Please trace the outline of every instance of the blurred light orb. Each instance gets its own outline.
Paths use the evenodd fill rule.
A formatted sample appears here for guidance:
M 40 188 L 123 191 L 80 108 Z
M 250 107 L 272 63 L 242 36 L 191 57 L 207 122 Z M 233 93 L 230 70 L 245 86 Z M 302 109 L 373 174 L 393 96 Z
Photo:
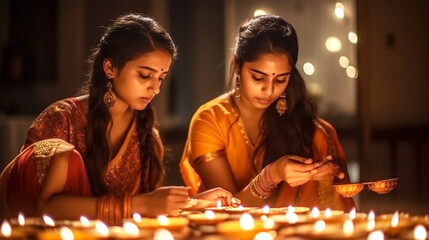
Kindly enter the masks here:
M 344 11 L 344 5 L 342 3 L 338 2 L 337 2 L 335 6 L 335 16 L 341 19 L 343 19 L 345 14 Z
M 262 9 L 256 9 L 254 12 L 254 16 L 256 16 L 267 15 L 266 11 Z
M 347 68 L 349 65 L 349 59 L 345 56 L 341 56 L 339 59 L 339 63 L 342 68 Z
M 357 69 L 353 66 L 348 66 L 346 69 L 346 73 L 349 78 L 351 78 L 356 79 L 358 75 L 358 73 Z
M 340 40 L 336 37 L 328 37 L 326 41 L 325 42 L 325 47 L 326 47 L 328 51 L 333 52 L 337 52 L 341 50 L 342 45 Z
M 354 32 L 349 32 L 348 34 L 348 38 L 351 43 L 356 44 L 358 41 L 358 37 L 356 33 Z
M 313 75 L 315 70 L 314 66 L 312 66 L 314 65 L 308 62 L 306 62 L 305 64 L 304 62 L 303 69 L 304 73 L 308 75 Z

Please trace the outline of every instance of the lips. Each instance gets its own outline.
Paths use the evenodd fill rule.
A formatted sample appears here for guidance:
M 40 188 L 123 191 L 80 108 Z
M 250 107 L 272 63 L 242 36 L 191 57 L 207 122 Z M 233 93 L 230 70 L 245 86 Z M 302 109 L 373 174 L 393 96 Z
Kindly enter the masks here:
M 269 105 L 271 103 L 270 99 L 256 98 L 259 103 L 263 105 Z
M 151 102 L 153 98 L 145 97 L 141 97 L 140 99 L 145 102 L 148 103 L 150 103 Z

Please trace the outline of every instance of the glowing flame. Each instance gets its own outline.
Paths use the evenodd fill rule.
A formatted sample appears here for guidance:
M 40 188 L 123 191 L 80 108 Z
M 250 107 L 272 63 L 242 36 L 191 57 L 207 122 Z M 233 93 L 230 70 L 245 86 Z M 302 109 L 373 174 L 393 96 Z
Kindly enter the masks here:
M 239 210 L 243 210 L 244 208 L 244 206 L 243 205 L 239 205 L 238 208 Z
M 8 221 L 6 220 L 4 220 L 1 227 L 1 231 L 2 235 L 6 237 L 10 237 L 11 235 L 12 230 L 10 225 Z
M 89 220 L 87 217 L 83 216 L 81 216 L 80 219 L 81 224 L 86 227 L 88 227 L 90 225 Z
M 254 240 L 273 240 L 273 236 L 270 233 L 266 232 L 261 232 L 257 233 L 253 239 Z
M 252 230 L 254 227 L 254 220 L 252 216 L 248 213 L 243 213 L 239 221 L 240 225 L 243 230 Z
M 73 232 L 68 228 L 63 226 L 62 228 L 61 226 L 60 232 L 60 236 L 62 240 L 73 240 L 74 238 Z
M 351 219 L 352 220 L 356 218 L 356 208 L 352 208 L 350 212 L 349 213 L 349 217 L 348 215 L 349 219 Z
M 367 240 L 384 240 L 385 238 L 384 239 L 384 235 L 383 231 L 379 230 L 377 230 L 372 232 L 368 235 Z
M 319 220 L 315 222 L 314 227 L 315 232 L 319 233 L 323 231 L 325 229 L 326 225 L 325 221 L 321 220 Z
M 161 224 L 159 225 L 166 226 L 169 224 L 169 219 L 164 215 L 160 215 L 157 217 L 157 221 Z
M 132 236 L 137 237 L 138 237 L 140 232 L 139 233 L 139 229 L 134 223 L 130 222 L 124 222 L 123 227 L 124 231 Z
M 325 211 L 325 217 L 331 217 L 332 215 L 332 210 L 331 212 L 330 208 L 327 208 Z
M 375 218 L 375 214 L 373 210 L 371 210 L 368 215 L 368 220 L 374 220 Z
M 157 229 L 154 233 L 154 240 L 174 240 L 174 238 L 171 232 L 166 229 L 160 228 L 162 229 Z
M 96 223 L 95 227 L 97 232 L 101 235 L 104 236 L 108 236 L 109 234 L 109 230 L 107 226 L 101 221 L 97 220 Z
M 423 240 L 427 238 L 427 233 L 426 229 L 423 225 L 419 224 L 420 225 L 415 226 L 414 231 L 414 239 L 419 240 Z
M 46 215 L 43 215 L 43 219 L 46 225 L 51 226 L 55 226 L 55 223 L 52 218 Z
M 320 212 L 317 207 L 313 207 L 311 213 L 312 217 L 317 218 L 319 217 Z
M 343 224 L 343 232 L 348 236 L 353 234 L 354 230 L 354 225 L 352 220 L 348 219 L 346 219 Z
M 215 213 L 214 212 L 210 210 L 206 210 L 205 213 L 206 218 L 209 219 L 214 219 L 215 217 Z
M 20 226 L 24 226 L 25 224 L 25 218 L 23 214 L 23 213 L 20 212 L 18 215 L 18 222 Z
M 399 215 L 398 211 L 396 211 L 393 216 L 391 220 L 391 226 L 393 227 L 397 227 L 399 222 Z
M 295 212 L 295 210 L 293 206 L 291 205 L 289 205 L 287 211 L 290 212 Z
M 135 222 L 141 222 L 141 215 L 138 213 L 134 213 L 132 217 Z
M 274 220 L 270 219 L 266 219 L 263 223 L 264 228 L 266 229 L 270 229 L 274 228 L 275 224 Z
M 372 220 L 368 220 L 367 226 L 367 230 L 370 231 L 374 230 L 375 226 L 375 222 L 372 218 Z
M 268 214 L 270 210 L 270 207 L 267 205 L 266 205 L 262 207 L 262 212 L 266 214 Z
M 222 201 L 220 200 L 218 200 L 216 206 L 217 208 L 221 208 L 222 206 Z
M 298 220 L 298 215 L 296 213 L 289 211 L 287 211 L 285 216 L 288 221 L 288 223 L 293 224 L 297 222 Z

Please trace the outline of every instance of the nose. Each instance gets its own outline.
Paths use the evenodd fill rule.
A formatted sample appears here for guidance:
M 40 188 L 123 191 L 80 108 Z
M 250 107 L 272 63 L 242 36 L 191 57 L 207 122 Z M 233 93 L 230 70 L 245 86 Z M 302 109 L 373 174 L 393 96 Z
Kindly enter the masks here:
M 273 81 L 265 81 L 265 83 L 263 85 L 263 89 L 262 89 L 265 94 L 269 96 L 271 96 L 274 90 L 274 85 Z
M 159 94 L 160 90 L 161 81 L 159 81 L 159 80 L 155 78 L 151 80 L 149 85 L 148 90 L 153 92 L 154 96 L 155 95 Z

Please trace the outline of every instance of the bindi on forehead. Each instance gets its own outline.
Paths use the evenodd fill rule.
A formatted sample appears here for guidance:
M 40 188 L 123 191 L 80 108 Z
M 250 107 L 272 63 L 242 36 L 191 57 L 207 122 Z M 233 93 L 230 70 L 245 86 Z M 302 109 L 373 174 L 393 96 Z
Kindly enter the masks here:
M 163 69 L 165 68 L 161 68 L 161 71 L 165 70 Z
M 274 74 L 276 73 L 272 73 L 272 76 L 276 75 Z

